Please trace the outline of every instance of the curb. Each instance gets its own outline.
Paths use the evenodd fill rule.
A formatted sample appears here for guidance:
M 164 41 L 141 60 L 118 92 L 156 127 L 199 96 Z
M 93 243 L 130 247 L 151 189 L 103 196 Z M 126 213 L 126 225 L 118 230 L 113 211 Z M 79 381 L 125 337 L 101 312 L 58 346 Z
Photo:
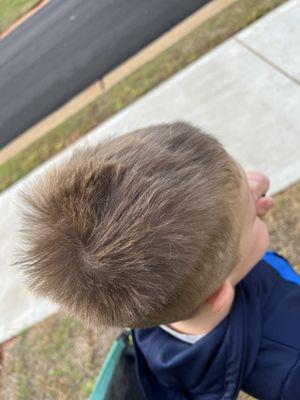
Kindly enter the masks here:
M 9 27 L 3 32 L 0 35 L 0 41 L 3 39 L 12 32 L 20 25 L 23 23 L 33 15 L 40 9 L 46 5 L 50 0 L 42 0 L 36 5 L 31 8 L 26 14 L 21 17 L 16 21 Z

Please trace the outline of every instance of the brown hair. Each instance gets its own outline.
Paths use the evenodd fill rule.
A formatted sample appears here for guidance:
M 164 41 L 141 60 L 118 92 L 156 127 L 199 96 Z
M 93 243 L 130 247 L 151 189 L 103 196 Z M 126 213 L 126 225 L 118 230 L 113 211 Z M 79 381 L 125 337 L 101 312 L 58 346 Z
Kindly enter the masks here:
M 241 229 L 240 202 L 240 188 L 241 176 L 235 163 L 215 138 L 186 123 L 178 122 L 144 128 L 85 148 L 76 148 L 65 163 L 54 167 L 38 177 L 19 194 L 23 202 L 21 234 L 25 245 L 18 255 L 18 263 L 24 271 L 31 289 L 40 295 L 46 296 L 65 307 L 73 314 L 90 323 L 134 327 L 148 327 L 185 319 L 212 293 L 219 287 L 239 261 L 239 246 Z

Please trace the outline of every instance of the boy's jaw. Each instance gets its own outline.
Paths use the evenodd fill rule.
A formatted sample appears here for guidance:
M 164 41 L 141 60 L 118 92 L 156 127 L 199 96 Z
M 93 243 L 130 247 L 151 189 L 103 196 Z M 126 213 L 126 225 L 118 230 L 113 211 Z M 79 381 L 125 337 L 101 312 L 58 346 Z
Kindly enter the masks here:
M 242 167 L 237 162 L 237 165 L 240 170 L 243 180 L 241 190 L 241 206 L 244 212 L 244 225 L 240 242 L 240 252 L 241 258 L 240 262 L 229 275 L 229 280 L 233 286 L 243 279 L 246 275 L 258 262 L 263 256 L 269 245 L 269 236 L 266 224 L 256 215 L 256 205 L 255 200 L 249 186 L 248 179 Z

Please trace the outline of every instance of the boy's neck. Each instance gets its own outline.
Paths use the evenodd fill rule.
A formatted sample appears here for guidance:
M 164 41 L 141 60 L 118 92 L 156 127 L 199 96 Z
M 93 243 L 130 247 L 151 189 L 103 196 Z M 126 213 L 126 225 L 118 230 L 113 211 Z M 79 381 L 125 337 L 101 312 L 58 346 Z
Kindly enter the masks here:
M 168 325 L 171 328 L 178 332 L 186 334 L 195 335 L 200 335 L 208 333 L 212 330 L 229 314 L 234 298 L 234 294 L 235 292 L 233 288 L 232 292 L 228 293 L 226 300 L 219 309 L 215 311 L 211 308 L 209 304 L 205 304 L 200 306 L 196 314 L 190 319 L 182 321 L 175 322 Z

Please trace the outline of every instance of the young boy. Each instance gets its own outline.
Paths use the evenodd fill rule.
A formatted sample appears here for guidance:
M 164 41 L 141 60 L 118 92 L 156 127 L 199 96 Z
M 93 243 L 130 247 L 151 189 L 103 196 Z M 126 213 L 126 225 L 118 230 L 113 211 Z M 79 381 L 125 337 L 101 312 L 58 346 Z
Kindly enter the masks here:
M 203 400 L 236 399 L 240 388 L 259 399 L 270 400 L 280 399 L 295 400 L 300 398 L 300 297 L 299 278 L 287 261 L 274 252 L 266 251 L 269 244 L 267 228 L 260 218 L 272 204 L 272 199 L 263 196 L 269 187 L 269 181 L 264 175 L 252 172 L 247 176 L 240 165 L 229 155 L 215 138 L 186 123 L 179 122 L 149 127 L 100 143 L 96 147 L 77 148 L 64 164 L 51 169 L 22 191 L 21 196 L 26 205 L 23 211 L 23 238 L 25 246 L 19 253 L 19 263 L 27 276 L 30 286 L 36 293 L 49 297 L 83 320 L 94 325 L 128 326 L 132 328 L 140 382 L 147 399 L 199 399 Z

